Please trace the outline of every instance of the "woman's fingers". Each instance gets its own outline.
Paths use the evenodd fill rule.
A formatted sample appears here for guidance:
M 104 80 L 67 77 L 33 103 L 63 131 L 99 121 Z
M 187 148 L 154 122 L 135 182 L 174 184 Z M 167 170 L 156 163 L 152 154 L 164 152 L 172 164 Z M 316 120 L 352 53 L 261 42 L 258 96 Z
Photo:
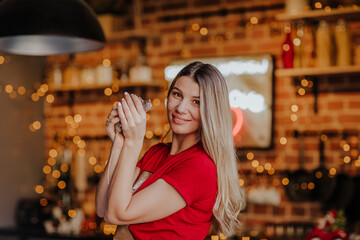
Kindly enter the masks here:
M 123 98 L 118 104 L 118 112 L 122 127 L 123 130 L 127 128 L 128 126 L 128 121 L 125 115 L 123 107 L 123 104 L 126 104 L 126 102 Z
M 133 93 L 131 96 L 133 101 L 135 104 L 136 109 L 139 115 L 143 117 L 146 116 L 146 113 L 143 106 L 143 100 L 135 95 Z
M 126 92 L 125 93 L 125 99 L 127 103 L 129 109 L 133 117 L 136 118 L 138 114 L 137 109 L 134 103 L 132 96 L 134 94 L 131 94 L 131 95 Z

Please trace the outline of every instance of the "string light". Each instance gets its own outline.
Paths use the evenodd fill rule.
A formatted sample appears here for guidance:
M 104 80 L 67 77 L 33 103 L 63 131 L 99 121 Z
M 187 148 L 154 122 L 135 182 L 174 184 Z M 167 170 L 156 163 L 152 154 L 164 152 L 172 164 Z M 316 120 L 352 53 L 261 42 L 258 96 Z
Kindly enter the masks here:
M 280 140 L 280 144 L 285 145 L 287 144 L 287 138 L 285 137 L 281 137 Z

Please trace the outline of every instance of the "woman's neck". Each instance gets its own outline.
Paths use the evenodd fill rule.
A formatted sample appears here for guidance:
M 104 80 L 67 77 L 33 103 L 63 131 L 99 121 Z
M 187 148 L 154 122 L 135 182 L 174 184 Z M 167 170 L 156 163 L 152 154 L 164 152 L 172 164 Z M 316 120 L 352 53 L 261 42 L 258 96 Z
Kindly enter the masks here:
M 174 155 L 183 151 L 187 149 L 200 141 L 200 139 L 199 135 L 193 136 L 195 135 L 181 135 L 173 134 L 171 147 L 170 152 L 171 155 Z

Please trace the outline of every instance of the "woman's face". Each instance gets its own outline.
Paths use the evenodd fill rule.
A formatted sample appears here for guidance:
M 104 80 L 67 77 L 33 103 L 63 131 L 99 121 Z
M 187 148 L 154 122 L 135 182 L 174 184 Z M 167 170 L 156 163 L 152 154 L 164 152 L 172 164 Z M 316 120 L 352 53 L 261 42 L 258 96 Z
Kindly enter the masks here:
M 198 84 L 191 77 L 185 76 L 181 76 L 176 82 L 174 86 L 169 95 L 167 103 L 167 111 L 168 115 L 169 123 L 174 134 L 192 134 L 196 137 L 198 137 L 201 124 L 200 107 L 200 89 Z

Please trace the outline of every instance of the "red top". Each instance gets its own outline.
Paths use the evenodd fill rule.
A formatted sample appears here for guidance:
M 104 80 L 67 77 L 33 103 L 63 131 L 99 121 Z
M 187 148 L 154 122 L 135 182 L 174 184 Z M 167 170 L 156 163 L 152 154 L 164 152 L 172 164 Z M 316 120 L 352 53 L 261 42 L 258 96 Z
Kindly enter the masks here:
M 216 167 L 214 163 L 204 150 L 201 142 L 175 155 L 169 155 L 171 145 L 160 143 L 150 148 L 136 166 L 140 168 L 140 175 L 142 171 L 148 171 L 153 173 L 139 188 L 134 194 L 153 183 L 160 178 L 161 178 L 171 185 L 179 192 L 186 202 L 187 206 L 177 212 L 162 219 L 151 222 L 130 225 L 129 228 L 135 239 L 154 239 L 159 240 L 164 239 L 168 240 L 185 239 L 197 240 L 205 238 L 212 223 L 212 212 L 217 196 L 217 178 Z

